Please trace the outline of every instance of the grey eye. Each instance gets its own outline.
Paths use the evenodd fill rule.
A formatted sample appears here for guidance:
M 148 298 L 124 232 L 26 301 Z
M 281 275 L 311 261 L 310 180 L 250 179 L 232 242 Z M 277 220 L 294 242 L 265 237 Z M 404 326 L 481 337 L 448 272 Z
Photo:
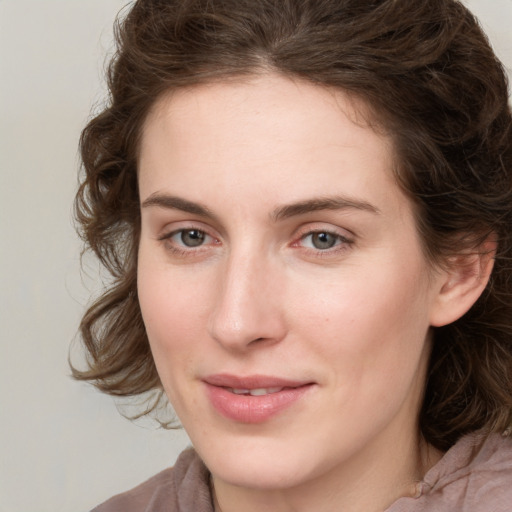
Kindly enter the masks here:
M 311 243 L 313 247 L 320 250 L 324 250 L 329 249 L 335 246 L 339 238 L 339 236 L 326 232 L 317 232 L 311 234 Z
M 203 244 L 205 240 L 205 233 L 202 231 L 194 229 L 185 230 L 181 231 L 180 235 L 180 239 L 183 244 L 188 247 L 197 247 Z

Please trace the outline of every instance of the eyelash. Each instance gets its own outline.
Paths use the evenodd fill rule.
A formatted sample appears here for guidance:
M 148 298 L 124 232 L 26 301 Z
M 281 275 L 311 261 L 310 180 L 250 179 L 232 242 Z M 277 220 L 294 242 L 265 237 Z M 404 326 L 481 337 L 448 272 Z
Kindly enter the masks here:
M 308 237 L 312 237 L 315 235 L 327 235 L 334 238 L 334 245 L 331 247 L 323 249 L 302 246 L 303 249 L 314 256 L 320 258 L 326 258 L 339 255 L 341 253 L 350 249 L 354 242 L 353 240 L 333 230 L 321 229 L 309 229 L 309 230 L 301 234 L 297 240 L 290 245 L 293 247 L 300 247 L 300 243 L 305 241 Z
M 315 248 L 313 249 L 321 252 L 325 252 L 331 250 L 335 247 L 345 244 L 349 245 L 353 242 L 350 239 L 334 231 L 330 231 L 325 229 L 314 229 L 316 230 L 309 231 L 300 236 L 299 241 L 304 241 L 309 237 L 313 237 L 316 235 L 324 235 L 333 236 L 335 244 L 331 247 L 325 249 L 321 249 Z
M 204 251 L 204 244 L 201 244 L 196 247 L 189 247 L 176 241 L 171 240 L 178 235 L 184 236 L 183 235 L 188 232 L 196 232 L 201 234 L 206 240 L 210 238 L 216 243 L 218 243 L 218 239 L 210 235 L 203 229 L 193 226 L 177 229 L 158 237 L 158 240 L 164 244 L 166 250 L 170 252 L 174 256 L 182 259 L 199 255 L 200 253 Z
M 304 250 L 318 258 L 323 258 L 337 255 L 341 252 L 347 251 L 354 242 L 353 240 L 332 230 L 320 229 L 310 229 L 301 234 L 290 246 L 296 248 L 301 248 L 300 243 L 310 237 L 317 235 L 326 235 L 334 237 L 335 241 L 334 245 L 325 249 L 301 246 Z M 183 236 L 186 232 L 197 232 L 207 239 L 211 239 L 217 246 L 220 242 L 218 239 L 210 235 L 203 229 L 191 226 L 174 230 L 159 237 L 158 240 L 165 244 L 166 249 L 175 255 L 182 258 L 191 257 L 206 249 L 204 242 L 195 247 L 183 245 L 177 245 L 177 242 L 172 241 L 173 237 L 179 235 Z

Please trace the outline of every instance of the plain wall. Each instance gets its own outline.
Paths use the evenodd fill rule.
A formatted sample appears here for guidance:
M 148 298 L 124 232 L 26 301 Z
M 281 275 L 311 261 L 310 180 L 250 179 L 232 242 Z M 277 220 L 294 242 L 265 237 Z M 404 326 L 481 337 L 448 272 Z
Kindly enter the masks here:
M 71 215 L 78 165 L 77 140 L 93 104 L 101 103 L 104 93 L 102 78 L 105 55 L 111 50 L 112 20 L 126 1 L 120 0 L 0 0 L 0 318 L 0 512 L 84 512 L 113 494 L 131 487 L 172 463 L 188 441 L 183 433 L 157 430 L 132 424 L 119 415 L 112 399 L 100 394 L 89 386 L 70 380 L 67 362 L 68 350 L 91 289 L 97 289 L 97 270 L 93 261 L 88 263 L 86 273 L 81 273 L 79 258 L 81 246 L 73 230 Z M 510 69 L 512 64 L 512 0 L 473 0 L 466 2 L 481 19 L 498 54 Z

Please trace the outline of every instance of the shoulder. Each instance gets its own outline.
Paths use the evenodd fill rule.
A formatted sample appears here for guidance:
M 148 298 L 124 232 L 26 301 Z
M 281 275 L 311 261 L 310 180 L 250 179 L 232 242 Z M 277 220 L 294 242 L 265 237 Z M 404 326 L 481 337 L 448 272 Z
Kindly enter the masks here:
M 507 491 L 509 497 L 512 497 L 512 438 L 495 434 L 484 436 L 477 433 L 463 437 L 445 456 L 441 461 L 438 468 L 434 468 L 431 477 L 428 473 L 425 478 L 426 484 L 431 487 L 431 492 L 452 487 L 465 487 L 467 495 L 475 498 L 479 496 L 500 490 Z
M 462 437 L 426 475 L 420 485 L 421 491 L 417 498 L 401 498 L 387 512 L 419 512 L 435 510 L 439 512 L 465 511 L 478 512 L 512 512 L 512 438 L 494 434 L 486 437 L 477 433 Z
M 194 450 L 188 449 L 181 454 L 173 468 L 166 469 L 134 488 L 124 493 L 114 496 L 90 512 L 184 512 L 192 510 L 199 512 L 212 512 L 210 491 L 208 482 L 209 478 L 208 471 Z
M 473 504 L 481 506 L 481 510 L 490 510 L 497 512 L 512 512 L 512 438 L 495 434 L 480 442 L 476 441 L 469 448 L 470 458 L 466 475 L 463 470 L 459 470 L 461 480 L 466 482 L 466 490 L 465 494 L 467 505 Z

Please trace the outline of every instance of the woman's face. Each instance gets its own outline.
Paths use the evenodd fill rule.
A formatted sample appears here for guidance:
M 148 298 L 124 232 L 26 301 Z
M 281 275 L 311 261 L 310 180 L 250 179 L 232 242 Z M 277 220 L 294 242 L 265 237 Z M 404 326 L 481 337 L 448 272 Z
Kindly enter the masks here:
M 159 101 L 146 121 L 140 151 L 140 190 L 142 222 L 138 269 L 139 299 L 154 359 L 165 391 L 195 447 L 217 479 L 244 487 L 267 488 L 293 487 L 329 474 L 355 475 L 360 468 L 389 468 L 390 460 L 399 461 L 402 446 L 414 441 L 429 349 L 429 328 L 441 283 L 423 256 L 410 204 L 393 179 L 393 155 L 391 141 L 365 125 L 346 94 L 274 75 L 263 75 L 247 81 L 218 83 L 178 91 Z

